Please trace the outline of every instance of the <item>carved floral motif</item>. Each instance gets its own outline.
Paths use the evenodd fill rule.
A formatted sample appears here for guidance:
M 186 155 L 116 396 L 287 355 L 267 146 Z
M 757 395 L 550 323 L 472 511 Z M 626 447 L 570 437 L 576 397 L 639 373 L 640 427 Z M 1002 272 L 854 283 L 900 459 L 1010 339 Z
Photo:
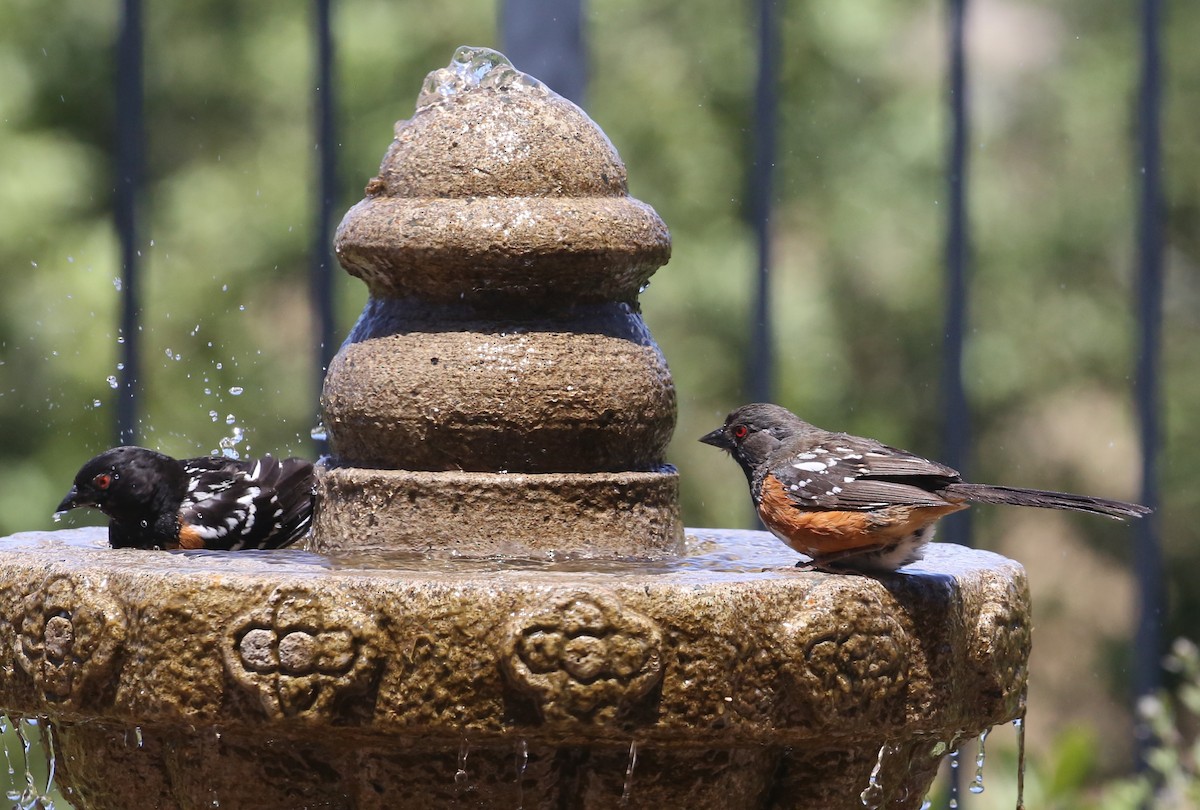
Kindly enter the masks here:
M 791 652 L 789 656 L 793 687 L 789 692 L 793 701 L 808 708 L 814 717 L 863 716 L 884 716 L 892 709 L 899 708 L 895 699 L 903 695 L 909 677 L 907 647 L 911 642 L 903 626 L 894 615 L 895 604 L 884 604 L 882 596 L 860 588 L 848 589 L 838 585 L 816 588 L 806 599 L 805 607 L 783 626 Z
M 237 619 L 228 633 L 224 648 L 226 667 L 236 682 L 257 696 L 267 714 L 274 718 L 329 715 L 339 698 L 368 691 L 377 662 L 374 621 L 341 594 L 327 596 L 297 589 L 279 588 L 272 593 L 266 605 Z
M 503 668 L 514 686 L 535 698 L 545 719 L 608 719 L 646 694 L 661 680 L 662 632 L 652 620 L 624 606 L 610 593 L 593 592 L 562 595 L 545 606 L 526 609 L 513 618 L 506 631 L 502 659 Z
M 111 682 L 118 652 L 126 636 L 127 621 L 124 613 L 102 584 L 94 582 L 78 583 L 68 575 L 54 575 L 44 580 L 38 587 L 18 598 L 19 614 L 13 622 L 16 631 L 14 657 L 21 669 L 32 678 L 39 697 L 47 702 L 80 706 L 90 689 Z

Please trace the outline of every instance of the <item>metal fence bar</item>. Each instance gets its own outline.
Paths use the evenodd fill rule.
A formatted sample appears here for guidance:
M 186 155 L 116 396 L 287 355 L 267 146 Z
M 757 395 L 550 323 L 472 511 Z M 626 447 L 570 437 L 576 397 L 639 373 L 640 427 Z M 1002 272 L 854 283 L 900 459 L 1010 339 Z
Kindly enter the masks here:
M 970 461 L 970 426 L 969 409 L 963 376 L 963 363 L 967 316 L 967 297 L 971 257 L 968 203 L 968 146 L 970 133 L 968 85 L 965 46 L 965 26 L 968 0 L 949 0 L 948 13 L 949 54 L 948 101 L 950 116 L 949 149 L 947 171 L 947 218 L 945 303 L 941 389 L 943 414 L 942 427 L 942 456 L 946 463 L 966 474 Z M 969 511 L 963 511 L 943 521 L 942 538 L 950 543 L 970 544 Z
M 970 416 L 963 375 L 963 363 L 967 316 L 967 294 L 971 256 L 968 205 L 968 147 L 970 132 L 965 37 L 967 0 L 949 0 L 948 11 L 949 56 L 948 97 L 950 124 L 947 181 L 948 203 L 947 216 L 945 305 L 941 391 L 943 412 L 942 429 L 942 454 L 946 463 L 965 474 L 970 461 Z M 971 538 L 969 509 L 943 520 L 942 540 L 969 546 Z M 949 806 L 957 806 L 961 780 L 959 769 L 950 769 Z
M 587 51 L 583 33 L 584 19 L 583 0 L 504 0 L 500 6 L 501 48 L 518 69 L 536 76 L 557 93 L 583 107 L 588 81 Z
M 116 146 L 116 171 L 114 201 L 114 222 L 120 245 L 121 271 L 118 390 L 116 408 L 116 440 L 119 445 L 136 443 L 138 435 L 138 388 L 140 384 L 140 288 L 137 205 L 142 183 L 144 138 L 143 40 L 141 0 L 124 0 L 116 45 Z
M 337 190 L 337 174 L 335 144 L 335 96 L 333 80 L 334 45 L 332 31 L 332 0 L 315 0 L 313 8 L 316 58 L 313 93 L 317 183 L 314 227 L 310 252 L 310 294 L 316 329 L 316 342 L 314 347 L 315 385 L 318 400 L 323 384 L 324 375 L 336 350 L 334 316 L 332 230 Z M 318 455 L 327 451 L 326 441 L 314 438 Z
M 750 401 L 767 402 L 773 398 L 773 352 L 770 300 L 770 279 L 771 257 L 770 222 L 775 164 L 778 99 L 777 81 L 780 47 L 777 0 L 757 0 L 758 33 L 758 68 L 754 100 L 752 160 L 748 191 L 749 217 L 757 249 L 756 281 L 746 364 L 747 371 L 746 390 Z
M 1138 128 L 1136 163 L 1139 174 L 1136 289 L 1138 314 L 1137 361 L 1134 390 L 1141 446 L 1141 502 L 1157 511 L 1150 516 L 1134 522 L 1134 564 L 1138 587 L 1138 617 L 1136 626 L 1133 683 L 1135 700 L 1155 692 L 1160 686 L 1159 658 L 1162 651 L 1160 624 L 1163 613 L 1161 531 L 1158 458 L 1160 439 L 1160 373 L 1163 285 L 1163 188 L 1160 126 L 1162 110 L 1161 0 L 1142 0 L 1140 11 L 1141 72 L 1137 103 Z M 1147 747 L 1153 742 L 1147 730 L 1138 729 L 1137 750 L 1139 767 L 1145 767 Z

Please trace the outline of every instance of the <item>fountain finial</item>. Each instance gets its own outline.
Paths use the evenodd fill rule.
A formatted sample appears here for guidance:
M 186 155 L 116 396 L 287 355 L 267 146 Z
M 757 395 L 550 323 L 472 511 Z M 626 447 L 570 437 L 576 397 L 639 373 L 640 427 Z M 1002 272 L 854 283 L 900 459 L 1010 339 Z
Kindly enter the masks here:
M 515 69 L 499 52 L 460 47 L 451 64 L 428 75 L 413 118 L 396 124 L 395 137 L 363 199 L 349 211 L 337 231 L 336 248 L 341 265 L 368 284 L 371 300 L 329 370 L 321 403 L 334 457 L 323 469 L 314 548 L 450 549 L 465 554 L 660 556 L 677 552 L 682 540 L 675 471 L 663 462 L 675 419 L 675 391 L 664 359 L 645 326 L 636 303 L 639 292 L 671 253 L 668 230 L 652 208 L 628 196 L 624 166 L 608 138 L 580 108 Z

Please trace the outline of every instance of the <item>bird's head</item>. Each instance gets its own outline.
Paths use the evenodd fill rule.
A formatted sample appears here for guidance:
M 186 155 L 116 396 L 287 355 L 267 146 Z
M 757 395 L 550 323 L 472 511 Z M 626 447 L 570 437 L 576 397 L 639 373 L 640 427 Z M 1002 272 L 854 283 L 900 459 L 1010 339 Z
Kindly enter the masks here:
M 60 512 L 79 507 L 94 507 L 116 520 L 139 518 L 145 513 L 153 513 L 173 498 L 182 496 L 183 477 L 182 466 L 169 456 L 142 447 L 122 446 L 104 452 L 85 463 L 76 475 L 73 485 L 55 511 Z
M 728 415 L 723 425 L 700 438 L 702 442 L 728 451 L 749 475 L 787 440 L 802 432 L 813 428 L 786 409 L 770 403 L 753 403 L 737 408 Z

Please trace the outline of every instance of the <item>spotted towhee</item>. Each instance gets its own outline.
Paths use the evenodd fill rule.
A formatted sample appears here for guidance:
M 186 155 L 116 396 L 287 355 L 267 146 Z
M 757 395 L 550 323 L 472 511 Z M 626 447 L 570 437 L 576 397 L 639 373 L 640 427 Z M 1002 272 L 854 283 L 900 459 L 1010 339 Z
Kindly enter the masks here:
M 97 508 L 109 517 L 109 542 L 113 548 L 238 550 L 282 547 L 304 536 L 312 520 L 315 482 L 312 463 L 295 457 L 280 461 L 268 455 L 255 459 L 238 460 L 215 456 L 179 460 L 142 447 L 124 446 L 108 450 L 85 463 L 75 478 L 74 485 L 55 511 L 59 512 L 82 506 Z
M 1142 505 L 1066 493 L 968 483 L 954 469 L 871 439 L 826 431 L 804 422 L 782 406 L 758 403 L 744 406 L 730 413 L 723 426 L 702 437 L 700 441 L 729 451 L 745 472 L 760 520 L 782 541 L 813 560 L 809 567 L 824 570 L 890 571 L 921 559 L 923 547 L 933 538 L 935 521 L 974 502 L 1075 510 L 1119 518 L 1144 516 L 1152 511 Z

